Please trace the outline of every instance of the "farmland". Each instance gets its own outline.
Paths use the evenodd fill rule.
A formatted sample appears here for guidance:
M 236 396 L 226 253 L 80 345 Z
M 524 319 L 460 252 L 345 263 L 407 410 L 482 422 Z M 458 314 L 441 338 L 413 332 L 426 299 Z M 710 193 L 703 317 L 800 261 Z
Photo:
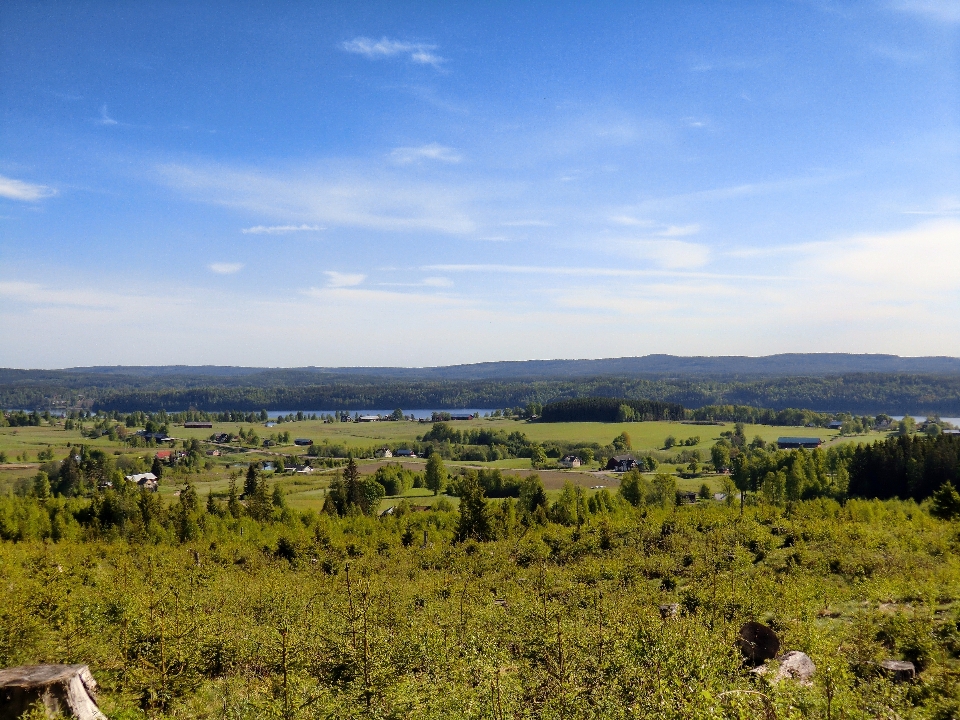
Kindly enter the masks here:
M 606 445 L 624 431 L 630 436 L 634 452 L 641 453 L 662 449 L 666 438 L 672 436 L 679 442 L 698 436 L 699 442 L 683 449 L 697 450 L 707 459 L 711 447 L 732 425 L 691 425 L 674 422 L 588 423 L 540 423 L 501 419 L 480 418 L 450 423 L 458 429 L 498 430 L 524 433 L 532 442 Z M 173 425 L 168 432 L 177 439 L 176 446 L 193 439 L 204 441 L 203 448 L 216 447 L 206 442 L 214 433 L 236 433 L 241 429 L 254 429 L 264 438 L 282 431 L 313 440 L 317 446 L 338 445 L 363 451 L 371 458 L 375 449 L 385 445 L 395 446 L 414 442 L 431 428 L 431 424 L 416 422 L 328 423 L 306 420 L 266 428 L 263 423 L 214 423 L 212 429 L 199 429 Z M 102 450 L 116 457 L 140 458 L 147 466 L 156 450 L 131 448 L 123 442 L 110 440 L 106 435 L 95 439 L 82 436 L 80 428 L 65 431 L 62 420 L 49 425 L 0 428 L 0 449 L 10 462 L 0 465 L 0 488 L 10 488 L 18 480 L 33 476 L 39 467 L 37 454 L 49 450 L 58 461 L 67 454 L 69 447 L 80 445 Z M 203 471 L 193 478 L 204 495 L 211 491 L 218 495 L 226 492 L 230 474 L 252 462 L 269 461 L 279 455 L 307 459 L 306 448 L 288 445 L 231 452 L 226 447 L 222 456 L 208 458 Z M 294 507 L 315 509 L 323 504 L 323 491 L 333 470 L 322 470 L 313 475 L 278 479 Z M 751 439 L 758 436 L 769 443 L 784 435 L 814 435 L 826 440 L 827 446 L 842 442 L 868 442 L 887 435 L 877 432 L 842 439 L 835 430 L 747 425 L 744 433 Z M 557 491 L 566 480 L 585 486 L 603 484 L 616 487 L 616 477 L 606 475 L 598 478 L 599 465 L 594 463 L 580 470 L 545 470 L 541 473 L 548 491 Z M 462 466 L 499 468 L 507 472 L 529 472 L 530 462 L 527 457 L 489 462 L 475 461 L 450 463 L 452 470 Z M 168 496 L 178 491 L 178 484 L 161 484 L 161 493 Z M 702 482 L 681 480 L 682 489 L 697 490 Z M 372 472 L 380 463 L 366 461 L 361 464 L 362 472 Z M 423 459 L 402 461 L 415 469 L 422 469 Z M 388 498 L 383 502 L 385 507 L 396 502 Z M 28 462 L 16 462 L 24 456 Z

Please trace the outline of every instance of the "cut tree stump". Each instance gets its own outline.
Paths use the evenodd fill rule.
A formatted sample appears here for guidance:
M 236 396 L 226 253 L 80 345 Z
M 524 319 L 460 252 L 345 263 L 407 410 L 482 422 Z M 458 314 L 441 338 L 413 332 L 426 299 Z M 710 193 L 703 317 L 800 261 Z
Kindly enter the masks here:
M 776 633 L 765 625 L 751 621 L 744 624 L 741 628 L 737 640 L 737 645 L 745 661 L 752 666 L 757 666 L 776 657 L 780 648 L 780 642 Z
M 87 665 L 61 665 L 57 664 L 14 667 L 0 670 L 0 720 L 16 720 L 39 702 L 45 710 L 48 717 L 52 717 L 58 713 L 79 720 L 108 720 L 100 711 L 96 702 L 96 683 Z
M 914 663 L 907 661 L 902 661 L 891 659 L 881 661 L 880 666 L 895 683 L 907 682 L 913 680 L 916 675 L 916 671 Z

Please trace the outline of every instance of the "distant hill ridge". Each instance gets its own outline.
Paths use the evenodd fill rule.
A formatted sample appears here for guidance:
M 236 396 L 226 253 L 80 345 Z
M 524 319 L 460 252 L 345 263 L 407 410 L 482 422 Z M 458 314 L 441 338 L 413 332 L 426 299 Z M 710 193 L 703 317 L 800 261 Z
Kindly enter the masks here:
M 298 376 L 302 379 L 308 375 L 386 377 L 411 380 L 458 380 L 627 376 L 631 375 L 729 377 L 823 376 L 855 373 L 960 374 L 960 358 L 943 356 L 907 357 L 883 354 L 816 353 L 789 353 L 764 356 L 681 356 L 658 354 L 637 357 L 484 362 L 480 363 L 418 368 L 406 367 L 325 367 L 269 368 L 223 366 L 103 366 L 71 368 L 59 371 L 18 371 L 0 370 L 0 382 L 13 380 L 7 373 L 33 375 L 31 379 L 50 378 L 62 373 L 92 375 L 119 375 L 148 378 L 182 376 L 233 379 L 265 374 Z

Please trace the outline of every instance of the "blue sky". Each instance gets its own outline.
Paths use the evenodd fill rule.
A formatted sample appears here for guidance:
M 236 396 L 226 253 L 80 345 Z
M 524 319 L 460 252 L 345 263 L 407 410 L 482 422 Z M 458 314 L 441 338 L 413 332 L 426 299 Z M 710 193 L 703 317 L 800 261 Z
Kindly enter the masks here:
M 0 5 L 0 366 L 55 367 L 96 364 L 429 365 L 507 359 L 837 351 L 960 355 L 960 1 L 910 0 L 870 3 L 391 3 L 9 2 Z

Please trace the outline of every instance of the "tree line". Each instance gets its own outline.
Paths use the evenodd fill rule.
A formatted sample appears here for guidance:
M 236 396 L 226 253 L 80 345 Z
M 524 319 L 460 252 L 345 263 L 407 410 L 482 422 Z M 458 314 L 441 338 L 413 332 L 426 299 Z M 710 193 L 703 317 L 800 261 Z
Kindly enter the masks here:
M 129 411 L 187 410 L 249 412 L 269 408 L 291 408 L 366 409 L 388 407 L 429 408 L 488 407 L 523 407 L 591 396 L 632 400 L 645 399 L 697 408 L 713 405 L 739 405 L 774 409 L 805 408 L 856 413 L 901 412 L 948 415 L 960 412 L 960 376 L 881 373 L 864 373 L 817 377 L 778 377 L 760 378 L 609 376 L 523 380 L 404 380 L 380 377 L 334 376 L 318 383 L 316 373 L 280 374 L 256 384 L 250 377 L 222 378 L 177 376 L 152 378 L 54 372 L 35 377 L 28 375 L 0 383 L 0 407 L 48 409 L 57 406 L 84 404 L 87 409 Z
M 602 397 L 585 397 L 550 403 L 543 406 L 540 418 L 541 422 L 609 422 L 682 420 L 685 416 L 683 406 L 679 404 L 649 400 L 624 400 Z

